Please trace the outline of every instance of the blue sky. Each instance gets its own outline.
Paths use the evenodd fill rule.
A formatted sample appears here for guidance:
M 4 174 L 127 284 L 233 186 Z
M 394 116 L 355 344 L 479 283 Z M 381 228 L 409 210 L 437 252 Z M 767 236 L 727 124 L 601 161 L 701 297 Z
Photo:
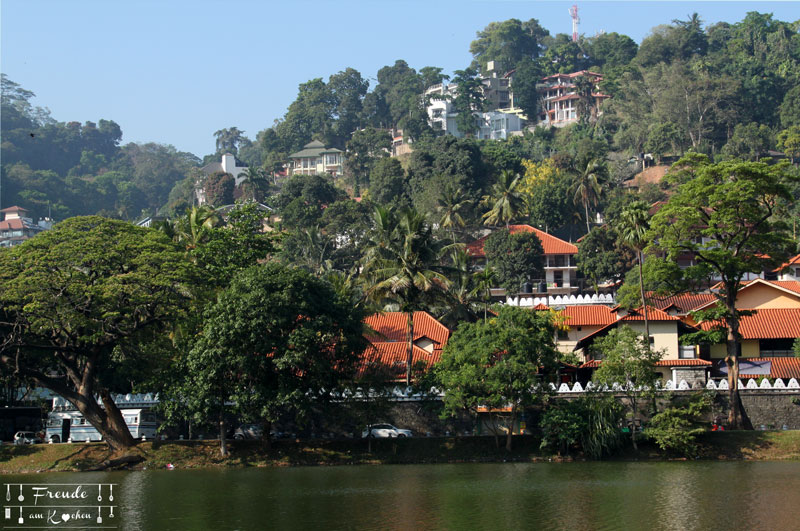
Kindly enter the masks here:
M 251 138 L 285 114 L 288 105 L 295 99 L 298 85 L 313 78 L 328 76 L 352 66 L 373 84 L 378 69 L 403 58 L 413 67 L 440 66 L 448 73 L 467 66 L 471 60 L 468 49 L 477 32 L 493 21 L 536 18 L 551 34 L 571 32 L 570 1 L 490 0 L 284 0 L 280 1 L 236 0 L 127 0 L 2 0 L 0 7 L 0 69 L 14 81 L 38 95 L 32 103 L 48 107 L 58 121 L 113 119 L 122 126 L 124 142 L 160 141 L 201 156 L 214 151 L 213 131 L 236 125 Z M 639 43 L 654 26 L 698 12 L 705 23 L 740 21 L 748 11 L 771 13 L 779 20 L 800 20 L 800 5 L 796 2 L 721 2 L 577 1 L 581 22 L 579 31 L 588 36 L 600 31 L 624 33 Z

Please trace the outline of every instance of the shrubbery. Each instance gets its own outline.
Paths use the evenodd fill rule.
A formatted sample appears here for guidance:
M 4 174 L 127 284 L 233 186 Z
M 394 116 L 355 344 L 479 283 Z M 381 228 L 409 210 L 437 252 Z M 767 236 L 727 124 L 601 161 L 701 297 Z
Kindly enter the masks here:
M 577 443 L 585 454 L 593 458 L 600 458 L 613 453 L 622 444 L 622 435 L 619 427 L 625 408 L 612 396 L 585 396 L 575 400 L 551 406 L 544 414 L 540 423 L 543 432 L 542 447 L 557 448 L 559 454 L 569 452 L 569 448 Z
M 661 412 L 653 416 L 645 432 L 645 436 L 654 441 L 662 450 L 685 456 L 693 456 L 697 454 L 696 436 L 706 430 L 702 425 L 702 415 L 712 404 L 712 397 L 707 392 L 700 392 L 665 409 Z

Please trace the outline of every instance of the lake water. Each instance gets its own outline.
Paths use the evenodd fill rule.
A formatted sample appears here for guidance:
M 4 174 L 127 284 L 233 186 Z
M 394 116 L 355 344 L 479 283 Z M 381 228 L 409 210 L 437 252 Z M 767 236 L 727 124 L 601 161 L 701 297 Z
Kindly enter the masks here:
M 798 529 L 800 525 L 800 462 L 728 462 L 574 463 L 346 466 L 219 470 L 190 470 L 2 476 L 2 483 L 115 483 L 114 503 L 118 505 L 113 519 L 104 511 L 103 525 L 129 530 L 379 529 L 554 529 L 583 530 L 628 529 L 728 529 L 765 530 Z M 18 525 L 14 514 L 4 525 Z

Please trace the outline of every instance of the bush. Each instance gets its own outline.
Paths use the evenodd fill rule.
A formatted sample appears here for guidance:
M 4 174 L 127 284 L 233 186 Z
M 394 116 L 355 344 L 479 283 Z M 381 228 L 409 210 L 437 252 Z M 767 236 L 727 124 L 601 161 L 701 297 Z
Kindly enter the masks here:
M 712 402 L 710 395 L 704 392 L 700 392 L 691 396 L 688 400 L 676 404 L 653 416 L 648 426 L 644 432 L 645 436 L 654 441 L 662 450 L 684 456 L 693 456 L 697 454 L 696 436 L 705 431 L 701 419 L 702 414 L 711 406 Z
M 615 398 L 607 396 L 585 396 L 578 399 L 551 406 L 543 415 L 540 425 L 543 432 L 542 447 L 557 448 L 559 453 L 568 452 L 570 446 L 578 443 L 585 454 L 596 459 L 613 453 L 622 444 L 622 435 L 619 428 L 624 408 Z

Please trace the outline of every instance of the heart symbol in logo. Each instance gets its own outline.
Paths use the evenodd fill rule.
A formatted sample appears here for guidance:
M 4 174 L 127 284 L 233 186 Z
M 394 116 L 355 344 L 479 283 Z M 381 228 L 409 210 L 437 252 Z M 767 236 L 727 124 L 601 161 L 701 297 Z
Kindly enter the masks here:
M 61 517 L 64 522 L 66 522 L 70 519 L 70 515 L 68 514 L 62 514 Z

